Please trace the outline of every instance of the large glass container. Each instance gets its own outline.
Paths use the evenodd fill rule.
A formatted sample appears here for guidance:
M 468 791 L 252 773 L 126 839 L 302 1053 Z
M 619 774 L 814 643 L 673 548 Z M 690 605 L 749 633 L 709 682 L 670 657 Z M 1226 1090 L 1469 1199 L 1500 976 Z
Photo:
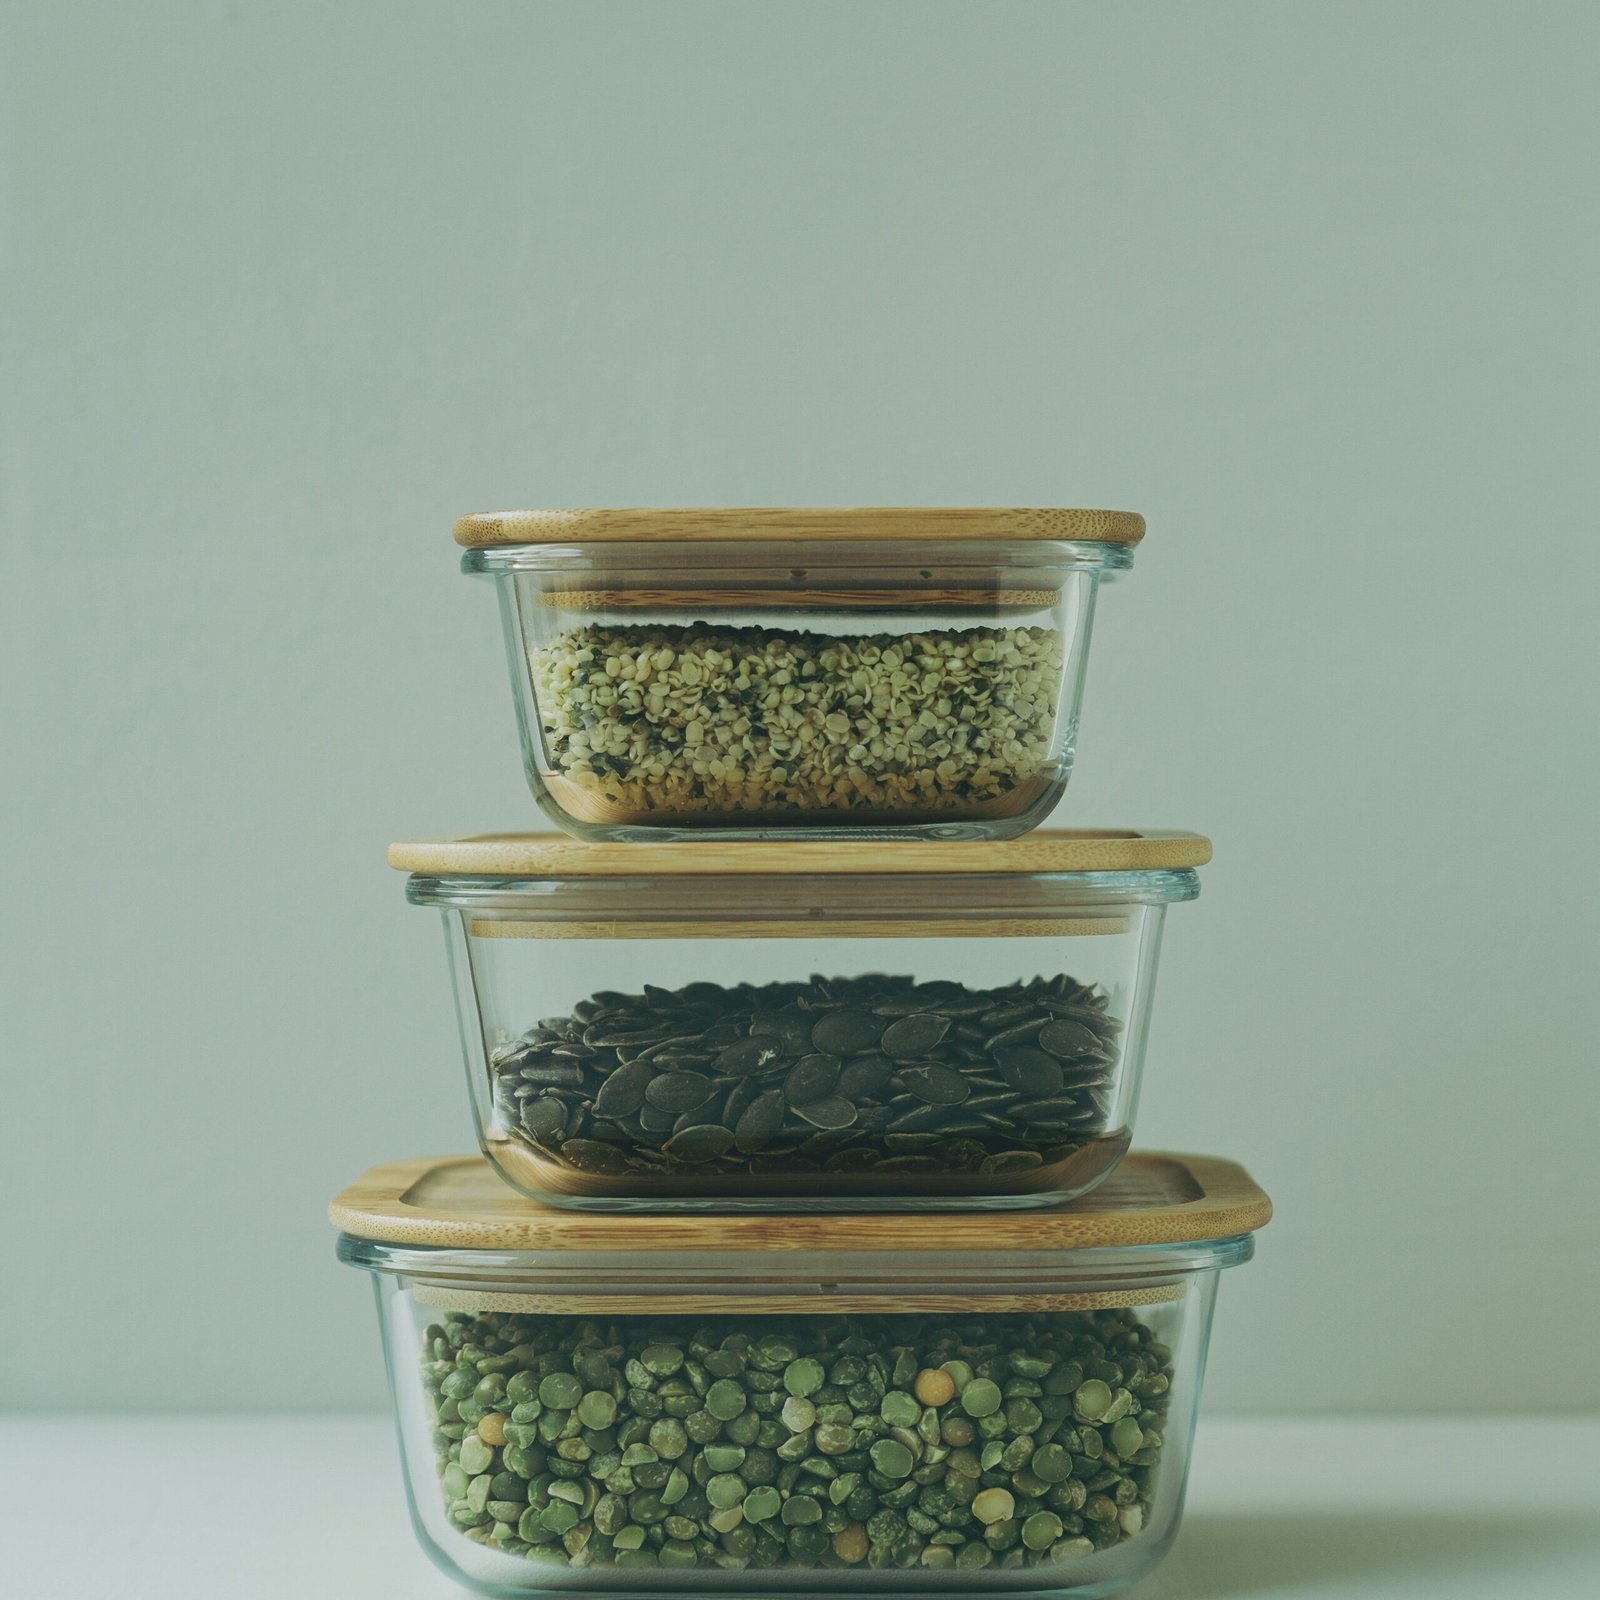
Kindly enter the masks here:
M 1246 1174 L 1228 1161 L 1135 1154 L 1094 1199 L 1032 1216 L 601 1218 L 552 1211 L 514 1197 L 476 1157 L 376 1168 L 333 1203 L 342 1259 L 373 1274 L 413 1524 L 429 1556 L 454 1579 L 485 1595 L 908 1596 L 1102 1596 L 1130 1584 L 1158 1564 L 1178 1531 L 1219 1270 L 1247 1259 L 1271 1207 Z
M 586 839 L 636 842 L 677 837 L 921 836 L 951 839 L 1014 837 L 1042 821 L 1063 793 L 1071 768 L 1098 585 L 1129 567 L 1145 523 L 1133 513 L 1055 509 L 848 509 L 530 511 L 464 517 L 455 526 L 466 572 L 493 578 L 498 589 L 527 779 L 540 805 L 564 830 Z
M 1132 1139 L 1165 907 L 1194 897 L 1210 842 L 1191 834 L 1044 831 L 1012 842 L 592 845 L 536 834 L 396 844 L 390 863 L 410 872 L 408 898 L 443 910 L 464 1055 L 481 1147 L 512 1185 L 559 1206 L 600 1209 L 874 1209 L 1043 1206 L 1086 1191 L 1109 1172 Z

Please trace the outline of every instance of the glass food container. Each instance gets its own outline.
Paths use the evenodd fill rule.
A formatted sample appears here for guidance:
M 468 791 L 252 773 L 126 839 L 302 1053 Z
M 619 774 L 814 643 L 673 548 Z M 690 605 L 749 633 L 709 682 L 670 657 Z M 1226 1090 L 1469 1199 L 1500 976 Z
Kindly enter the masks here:
M 678 837 L 913 836 L 958 839 L 1009 838 L 1036 826 L 1063 794 L 1072 762 L 1097 586 L 1130 566 L 1145 523 L 1134 513 L 1058 509 L 883 509 L 551 510 L 465 516 L 455 526 L 465 571 L 497 581 L 528 782 L 542 807 L 567 832 L 593 840 L 644 842 Z
M 852 842 L 632 845 L 584 844 L 545 834 L 423 841 L 391 846 L 390 864 L 410 872 L 408 899 L 443 910 L 466 1066 L 482 1149 L 514 1187 L 559 1206 L 596 1209 L 875 1209 L 1043 1206 L 1087 1191 L 1115 1165 L 1131 1141 L 1165 906 L 1195 897 L 1210 842 L 1193 834 L 1042 831 L 1015 842 Z
M 1135 1153 L 1093 1199 L 1026 1216 L 590 1217 L 520 1201 L 475 1157 L 377 1167 L 332 1203 L 341 1259 L 370 1271 L 375 1287 L 413 1525 L 430 1556 L 451 1577 L 486 1595 L 699 1595 L 1102 1596 L 1136 1581 L 1162 1560 L 1178 1529 L 1219 1270 L 1248 1259 L 1271 1205 L 1244 1171 L 1226 1160 Z

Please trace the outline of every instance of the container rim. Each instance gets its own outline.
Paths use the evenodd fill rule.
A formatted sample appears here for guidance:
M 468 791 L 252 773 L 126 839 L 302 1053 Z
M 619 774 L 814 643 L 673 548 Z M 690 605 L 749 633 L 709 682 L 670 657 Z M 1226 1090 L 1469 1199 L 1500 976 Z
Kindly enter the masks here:
M 731 542 L 861 541 L 1042 541 L 1136 545 L 1146 533 L 1144 517 L 1132 512 L 1083 508 L 919 507 L 790 508 L 769 507 L 551 508 L 469 514 L 456 519 L 453 530 L 456 543 L 471 549 L 543 544 Z
M 468 576 L 497 577 L 519 573 L 578 574 L 603 573 L 667 590 L 688 587 L 692 598 L 711 568 L 721 580 L 761 584 L 760 609 L 783 608 L 785 590 L 814 590 L 829 574 L 875 574 L 878 582 L 914 588 L 942 578 L 969 588 L 964 605 L 981 604 L 994 574 L 1001 571 L 1038 573 L 1093 572 L 1108 580 L 1133 568 L 1134 546 L 1077 540 L 989 542 L 929 539 L 918 545 L 876 538 L 845 542 L 752 539 L 739 543 L 710 540 L 670 543 L 538 543 L 467 549 L 460 562 L 461 571 Z
M 1096 908 L 1177 904 L 1198 898 L 1201 882 L 1193 870 L 1114 873 L 1047 873 L 1028 876 L 928 875 L 915 878 L 890 875 L 809 879 L 795 875 L 729 877 L 724 875 L 616 878 L 504 877 L 463 874 L 412 874 L 406 882 L 406 900 L 413 905 L 471 912 L 482 918 L 534 916 L 552 922 L 603 922 L 621 938 L 629 925 L 670 924 L 687 930 L 697 923 L 713 924 L 719 937 L 780 923 L 797 936 L 826 934 L 837 925 L 867 921 L 882 930 L 896 923 L 927 924 L 927 932 L 961 932 L 970 922 L 973 932 L 1071 932 L 1070 919 L 1084 924 L 1078 931 L 1123 931 L 1126 914 L 1112 926 L 1091 926 Z
M 953 1283 L 974 1296 L 1034 1294 L 1043 1297 L 1065 1289 L 1119 1295 L 1248 1262 L 1256 1250 L 1253 1231 L 1191 1241 L 1067 1250 L 939 1251 L 863 1250 L 842 1255 L 829 1249 L 754 1254 L 725 1249 L 662 1252 L 636 1249 L 575 1254 L 560 1251 L 471 1249 L 413 1244 L 397 1245 L 341 1231 L 336 1244 L 337 1259 L 370 1272 L 417 1279 L 436 1286 L 581 1298 L 782 1297 L 803 1312 L 808 1300 L 848 1298 L 877 1288 L 907 1295 L 950 1295 Z

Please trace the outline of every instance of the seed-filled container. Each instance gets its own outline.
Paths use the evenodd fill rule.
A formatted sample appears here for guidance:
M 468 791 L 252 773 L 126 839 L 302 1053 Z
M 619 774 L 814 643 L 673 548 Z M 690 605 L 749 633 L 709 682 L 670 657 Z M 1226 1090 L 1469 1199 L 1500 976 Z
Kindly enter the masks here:
M 443 910 L 466 1066 L 482 1149 L 513 1186 L 558 1206 L 598 1209 L 873 1209 L 1043 1206 L 1085 1192 L 1109 1172 L 1131 1142 L 1165 906 L 1195 897 L 1210 842 L 1193 834 L 1042 831 L 1015 842 L 852 842 L 632 845 L 584 844 L 547 835 L 511 835 L 395 844 L 388 859 L 410 873 L 408 899 Z
M 727 509 L 530 511 L 463 517 L 455 527 L 465 570 L 497 582 L 528 782 L 542 807 L 565 830 L 586 839 L 637 842 L 677 837 L 904 836 L 969 839 L 1013 837 L 1036 825 L 1062 796 L 1072 764 L 1084 673 L 1098 584 L 1128 568 L 1145 523 L 1134 513 L 1057 509 Z
M 485 1594 L 774 1595 L 1104 1596 L 1151 1571 L 1177 1534 L 1219 1270 L 1248 1259 L 1270 1203 L 1234 1163 L 1192 1156 L 1133 1154 L 1093 1199 L 1026 1216 L 637 1217 L 624 1224 L 519 1201 L 477 1157 L 377 1167 L 333 1202 L 341 1258 L 373 1274 L 413 1524 L 431 1558 L 452 1577 Z

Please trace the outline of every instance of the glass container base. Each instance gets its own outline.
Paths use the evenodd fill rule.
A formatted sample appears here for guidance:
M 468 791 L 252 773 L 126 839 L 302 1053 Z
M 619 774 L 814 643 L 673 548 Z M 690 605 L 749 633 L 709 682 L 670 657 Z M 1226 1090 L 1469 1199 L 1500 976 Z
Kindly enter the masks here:
M 632 1174 L 624 1181 L 582 1173 L 514 1138 L 486 1138 L 481 1144 L 487 1158 L 514 1188 L 559 1209 L 628 1213 L 686 1212 L 707 1214 L 884 1212 L 1043 1209 L 1069 1201 L 1092 1190 L 1116 1167 L 1131 1145 L 1131 1131 L 1123 1128 L 1091 1137 L 1064 1159 L 1009 1178 L 977 1173 L 930 1174 L 920 1178 L 897 1172 L 874 1179 L 872 1174 L 801 1173 L 738 1177 L 719 1175 L 715 1190 L 694 1179 L 646 1179 Z

